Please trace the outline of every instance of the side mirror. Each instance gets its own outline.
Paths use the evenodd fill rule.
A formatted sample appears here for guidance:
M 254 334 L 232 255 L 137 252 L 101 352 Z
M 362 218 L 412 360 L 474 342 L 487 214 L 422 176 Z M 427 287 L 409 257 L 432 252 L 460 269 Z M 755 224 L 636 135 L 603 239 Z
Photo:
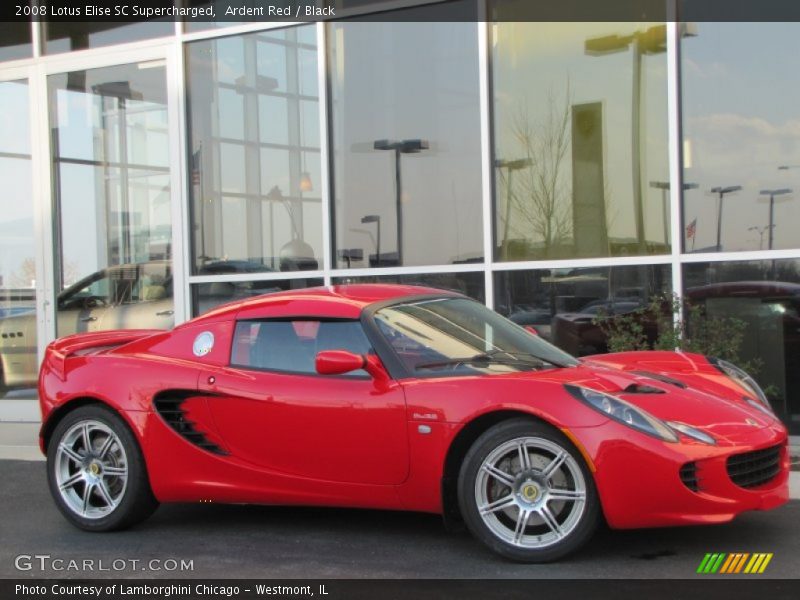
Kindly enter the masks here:
M 365 368 L 367 362 L 365 356 L 342 350 L 326 350 L 317 353 L 315 360 L 315 367 L 318 374 L 325 375 L 339 375 Z
M 527 332 L 535 336 L 539 336 L 539 332 L 533 326 L 529 325 L 528 325 L 523 328 L 527 331 Z

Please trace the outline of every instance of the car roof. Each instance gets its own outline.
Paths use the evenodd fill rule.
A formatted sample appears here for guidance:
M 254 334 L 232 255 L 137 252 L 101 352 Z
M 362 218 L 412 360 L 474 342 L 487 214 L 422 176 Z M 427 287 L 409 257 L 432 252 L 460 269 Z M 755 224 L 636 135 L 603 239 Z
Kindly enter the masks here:
M 459 297 L 457 293 L 445 290 L 421 286 L 388 284 L 348 284 L 316 287 L 270 293 L 222 305 L 189 322 L 193 323 L 237 319 L 245 320 L 272 317 L 303 316 L 312 316 L 357 319 L 365 307 L 376 303 L 409 297 L 430 295 Z

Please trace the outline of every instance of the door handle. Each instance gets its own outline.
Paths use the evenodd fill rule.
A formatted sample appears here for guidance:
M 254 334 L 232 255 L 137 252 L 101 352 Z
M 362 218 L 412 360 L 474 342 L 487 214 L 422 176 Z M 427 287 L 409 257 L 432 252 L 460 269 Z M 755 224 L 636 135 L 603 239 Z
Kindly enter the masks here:
M 156 316 L 170 316 L 174 314 L 174 310 L 163 310 L 165 311 L 160 311 L 156 313 Z
M 97 320 L 97 317 L 93 316 L 88 317 L 82 318 L 79 320 L 82 322 L 92 322 Z

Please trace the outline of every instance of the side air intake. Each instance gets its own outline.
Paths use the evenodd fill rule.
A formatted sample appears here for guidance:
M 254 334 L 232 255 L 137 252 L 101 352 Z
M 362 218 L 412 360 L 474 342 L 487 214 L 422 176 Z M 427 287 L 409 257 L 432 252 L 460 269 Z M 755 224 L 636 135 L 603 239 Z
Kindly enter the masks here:
M 170 427 L 185 439 L 197 447 L 217 455 L 225 455 L 229 453 L 208 438 L 206 433 L 197 429 L 197 424 L 189 419 L 183 405 L 188 398 L 200 395 L 197 391 L 169 390 L 158 393 L 153 400 L 155 410 Z

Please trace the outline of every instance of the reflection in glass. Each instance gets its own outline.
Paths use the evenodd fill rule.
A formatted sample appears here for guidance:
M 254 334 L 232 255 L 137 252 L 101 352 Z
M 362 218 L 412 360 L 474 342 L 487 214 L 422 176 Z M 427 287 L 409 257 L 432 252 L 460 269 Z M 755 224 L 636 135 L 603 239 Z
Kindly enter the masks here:
M 57 286 L 62 290 L 58 295 L 57 330 L 58 337 L 78 332 L 123 328 L 170 328 L 173 323 L 171 260 L 171 205 L 168 128 L 164 61 L 155 61 L 53 75 L 48 78 L 50 114 L 53 131 L 54 190 L 58 214 Z
M 30 23 L 14 22 L 0 22 L 0 61 L 28 58 L 32 57 L 32 48 Z
M 249 271 L 290 271 L 319 269 L 322 265 L 322 245 L 321 172 L 315 27 L 310 25 L 192 43 L 187 46 L 193 236 L 192 242 L 194 274 L 201 274 L 207 266 L 227 261 L 245 261 Z
M 196 284 L 192 284 L 192 316 L 199 316 L 218 306 L 230 302 L 245 300 L 259 295 L 282 291 L 314 287 L 323 285 L 323 278 L 304 278 L 300 279 L 273 280 L 263 281 L 238 281 L 228 282 L 224 281 Z
M 796 23 L 722 23 L 702 22 L 689 25 L 681 46 L 683 158 L 684 179 L 695 187 L 684 192 L 684 228 L 685 252 L 703 252 L 799 248 L 800 242 L 796 234 L 800 218 L 800 87 L 794 74 L 800 66 L 800 45 Z
M 494 116 L 495 219 L 496 259 L 505 261 L 556 258 L 659 254 L 669 252 L 667 123 L 666 26 L 660 23 L 560 23 L 502 22 L 491 25 Z
M 380 275 L 361 277 L 340 277 L 333 280 L 335 284 L 343 284 L 384 283 L 423 286 L 452 291 L 466 295 L 485 303 L 484 272 L 465 272 L 463 273 L 438 273 L 395 275 Z
M 774 408 L 787 423 L 792 433 L 800 434 L 800 259 L 785 259 L 781 260 L 685 264 L 683 270 L 685 294 L 690 301 L 703 307 L 707 316 L 737 319 L 744 326 L 742 346 L 737 350 L 740 360 L 756 367 L 751 374 L 767 393 Z
M 42 32 L 45 54 L 52 54 L 94 48 L 160 37 L 173 35 L 175 30 L 173 20 L 163 18 L 126 22 L 99 22 L 88 19 L 84 21 L 41 21 Z
M 24 398 L 35 397 L 34 386 L 38 370 L 37 354 L 36 275 L 32 188 L 30 136 L 29 94 L 27 81 L 0 82 L 0 179 L 4 188 L 0 200 L 0 398 Z
M 644 306 L 654 297 L 670 291 L 670 270 L 666 265 L 574 268 L 497 272 L 495 276 L 495 309 L 522 326 L 531 326 L 543 337 L 575 356 L 608 352 L 607 336 L 592 320 L 603 315 L 613 319 L 613 315 L 629 313 Z M 656 324 L 652 323 L 649 334 L 656 335 Z
M 328 26 L 334 178 L 335 242 L 337 267 L 357 267 L 464 263 L 482 260 L 480 136 L 477 41 L 476 23 L 438 22 L 401 23 L 397 22 L 338 22 Z

